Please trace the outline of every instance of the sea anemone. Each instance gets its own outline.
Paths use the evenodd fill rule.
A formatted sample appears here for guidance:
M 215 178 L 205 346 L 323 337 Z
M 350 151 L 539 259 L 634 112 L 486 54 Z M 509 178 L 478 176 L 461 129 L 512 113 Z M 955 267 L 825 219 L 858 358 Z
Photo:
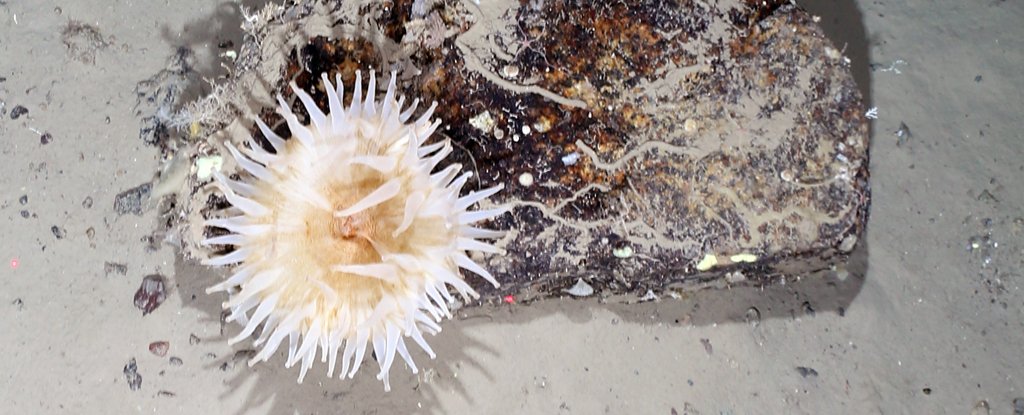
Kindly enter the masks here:
M 417 369 L 404 340 L 409 337 L 432 358 L 436 357 L 422 333 L 437 334 L 443 317 L 451 317 L 450 304 L 456 301 L 449 288 L 468 301 L 479 296 L 463 279 L 459 267 L 475 273 L 498 287 L 494 276 L 468 256 L 470 250 L 496 254 L 500 250 L 478 239 L 501 237 L 501 232 L 474 227 L 474 223 L 503 214 L 504 208 L 470 211 L 470 207 L 503 189 L 500 185 L 459 196 L 471 173 L 460 173 L 461 165 L 438 166 L 453 149 L 448 139 L 426 144 L 441 122 L 429 120 L 437 103 L 412 123 L 408 123 L 419 101 L 403 111 L 404 97 L 395 100 L 395 72 L 382 100 L 376 101 L 376 78 L 372 71 L 364 100 L 360 75 L 357 71 L 353 95 L 347 110 L 343 107 L 344 89 L 340 75 L 335 78 L 337 90 L 323 73 L 329 113 L 325 114 L 308 94 L 292 82 L 290 86 L 307 111 L 311 123 L 304 126 L 279 94 L 279 111 L 292 135 L 288 140 L 277 135 L 260 119 L 255 122 L 273 151 L 264 148 L 249 136 L 246 149 L 224 144 L 247 177 L 235 181 L 215 172 L 214 182 L 231 206 L 225 210 L 227 217 L 207 220 L 206 227 L 226 229 L 229 233 L 205 239 L 202 244 L 232 246 L 234 250 L 206 261 L 209 266 L 235 265 L 231 276 L 206 291 L 230 294 L 223 307 L 231 312 L 226 320 L 240 322 L 245 328 L 228 342 L 236 343 L 261 330 L 253 345 L 259 349 L 248 365 L 268 360 L 288 338 L 287 368 L 300 362 L 300 384 L 320 351 L 321 361 L 327 363 L 327 376 L 332 378 L 343 343 L 340 376 L 357 374 L 369 343 L 380 369 L 378 377 L 389 391 L 389 372 L 397 352 L 415 374 Z

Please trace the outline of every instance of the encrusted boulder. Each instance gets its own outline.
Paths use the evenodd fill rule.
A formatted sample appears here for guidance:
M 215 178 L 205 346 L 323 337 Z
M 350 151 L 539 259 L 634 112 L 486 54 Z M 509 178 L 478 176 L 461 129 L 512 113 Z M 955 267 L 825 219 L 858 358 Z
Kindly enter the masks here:
M 519 301 L 553 295 L 648 297 L 743 282 L 765 284 L 781 277 L 842 270 L 864 233 L 870 197 L 868 178 L 868 122 L 847 61 L 823 34 L 811 15 L 786 1 L 701 0 L 616 2 L 568 1 L 515 1 L 397 0 L 369 4 L 339 1 L 303 1 L 269 6 L 246 17 L 246 36 L 230 79 L 174 116 L 185 133 L 173 153 L 179 164 L 199 173 L 181 177 L 177 220 L 189 255 L 203 257 L 209 254 L 194 242 L 202 239 L 204 214 L 224 204 L 208 189 L 210 168 L 237 171 L 222 145 L 226 139 L 238 144 L 247 135 L 261 136 L 252 119 L 259 117 L 284 133 L 287 128 L 273 110 L 278 92 L 302 110 L 287 84 L 292 80 L 325 105 L 319 74 L 339 74 L 350 85 L 357 70 L 397 71 L 399 89 L 408 97 L 439 104 L 433 116 L 444 122 L 440 132 L 457 146 L 450 159 L 475 173 L 467 189 L 485 188 L 503 182 L 507 188 L 491 200 L 513 208 L 489 226 L 509 231 L 497 244 L 507 253 L 479 258 L 503 285 L 496 290 L 480 279 L 467 279 L 490 302 L 511 294 Z

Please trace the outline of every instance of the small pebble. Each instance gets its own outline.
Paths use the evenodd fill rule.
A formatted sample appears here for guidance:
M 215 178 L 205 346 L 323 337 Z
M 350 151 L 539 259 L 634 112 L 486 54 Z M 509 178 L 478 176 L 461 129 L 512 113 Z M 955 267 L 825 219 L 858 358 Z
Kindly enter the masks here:
M 22 299 L 20 298 L 15 298 L 15 300 L 13 300 L 11 304 L 15 306 L 16 307 L 18 311 L 22 311 L 24 308 L 24 303 Z
M 92 207 L 93 205 L 93 200 L 92 198 L 87 196 L 83 201 L 82 204 L 83 207 L 87 209 Z
M 622 243 L 618 245 L 620 246 L 615 247 L 612 252 L 614 257 L 621 259 L 626 259 L 632 257 L 634 252 L 632 247 L 626 243 Z
M 40 137 L 40 141 L 41 145 L 45 145 L 50 143 L 51 142 L 52 142 L 53 137 L 51 136 L 53 135 L 48 132 L 44 132 Z
M 815 369 L 807 367 L 799 366 L 797 367 L 796 368 L 797 372 L 803 377 L 805 378 L 810 377 L 817 377 L 818 373 Z
M 145 277 L 136 292 L 134 298 L 134 303 L 136 307 L 143 311 L 143 315 L 147 315 L 158 307 L 166 298 L 164 278 L 157 274 L 152 274 Z
M 135 358 L 131 358 L 129 362 L 124 366 L 123 371 L 130 390 L 135 391 L 140 390 L 142 382 L 142 377 L 137 371 L 137 366 Z
M 183 365 L 183 361 L 181 358 L 173 356 L 169 358 L 169 363 L 173 366 L 179 366 Z
M 191 345 L 195 345 L 200 344 L 201 340 L 198 336 L 194 334 L 190 334 L 189 340 L 189 344 Z
M 804 302 L 802 305 L 803 312 L 807 315 L 813 316 L 815 315 L 815 311 L 814 309 L 809 302 Z
M 692 119 L 686 119 L 684 123 L 684 131 L 688 133 L 692 133 L 697 131 L 698 127 L 696 120 Z
M 134 188 L 129 189 L 120 193 L 115 197 L 114 204 L 114 211 L 120 215 L 131 213 L 137 215 L 142 215 L 143 207 L 143 202 L 149 197 L 151 190 L 151 183 L 145 183 Z
M 157 395 L 163 397 L 174 397 L 177 395 L 174 393 L 169 391 L 163 390 L 159 391 L 158 391 Z
M 566 289 L 563 289 L 563 291 L 573 296 L 578 297 L 584 297 L 592 295 L 594 291 L 593 287 L 583 280 L 583 278 L 578 278 L 576 284 L 570 288 Z
M 502 72 L 505 78 L 514 78 L 518 76 L 520 71 L 518 66 L 511 64 L 502 67 Z
M 28 199 L 27 195 L 22 195 L 19 199 L 19 203 L 22 205 L 26 205 L 28 203 Z
M 149 351 L 155 355 L 161 357 L 165 357 L 169 349 L 169 343 L 166 341 L 156 341 L 149 344 Z
M 27 210 L 22 210 L 21 209 L 20 214 L 23 218 L 29 218 L 30 216 L 30 212 Z
M 232 358 L 232 360 L 236 362 L 241 361 L 247 361 L 255 357 L 258 352 L 253 349 L 244 349 L 236 351 Z
M 746 312 L 744 317 L 746 322 L 751 325 L 755 327 L 759 325 L 761 319 L 761 315 L 759 311 L 756 307 L 750 307 Z
M 1012 400 L 1014 415 L 1024 415 L 1024 397 L 1019 397 Z
M 922 389 L 922 391 L 925 395 L 929 395 L 932 393 L 932 389 L 930 387 L 926 387 Z
M 711 355 L 712 353 L 713 355 L 713 349 L 712 344 L 711 344 L 709 339 L 705 338 L 701 338 L 700 341 L 704 348 L 707 354 Z
M 11 119 L 17 119 L 23 115 L 29 113 L 28 109 L 21 105 L 17 105 L 11 110 L 10 115 Z
M 127 266 L 126 264 L 111 262 L 104 262 L 104 272 L 106 276 L 108 276 L 113 273 L 123 275 L 127 275 Z
M 534 178 L 532 174 L 530 173 L 524 173 L 519 176 L 518 180 L 520 184 L 524 187 L 530 187 L 534 182 Z
M 55 237 L 59 240 L 62 239 L 66 236 L 66 232 L 64 229 L 57 226 L 51 226 L 51 231 Z
M 977 402 L 970 413 L 970 415 L 990 415 L 990 408 L 988 403 L 985 399 Z
M 579 161 L 580 154 L 576 152 L 572 152 L 562 157 L 561 160 L 564 165 L 569 166 L 575 165 Z

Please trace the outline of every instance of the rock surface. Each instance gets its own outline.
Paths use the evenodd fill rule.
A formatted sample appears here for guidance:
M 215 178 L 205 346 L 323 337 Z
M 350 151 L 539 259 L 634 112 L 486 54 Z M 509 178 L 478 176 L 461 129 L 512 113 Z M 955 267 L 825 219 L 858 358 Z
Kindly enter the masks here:
M 491 301 L 512 294 L 519 301 L 565 293 L 582 280 L 603 298 L 624 293 L 635 299 L 745 282 L 763 284 L 782 278 L 826 272 L 842 273 L 864 230 L 869 203 L 867 119 L 846 59 L 824 36 L 810 15 L 785 1 L 643 1 L 629 6 L 591 2 L 531 2 L 518 7 L 494 1 L 477 8 L 468 2 L 418 0 L 359 6 L 336 2 L 301 2 L 284 7 L 272 5 L 250 17 L 247 40 L 240 50 L 233 81 L 185 109 L 191 120 L 189 150 L 178 154 L 194 158 L 218 153 L 223 141 L 258 133 L 251 117 L 260 117 L 283 132 L 287 129 L 273 111 L 272 96 L 279 92 L 302 108 L 285 85 L 292 79 L 303 89 L 318 88 L 320 72 L 339 73 L 350 86 L 357 70 L 398 71 L 400 88 L 406 96 L 439 103 L 435 116 L 444 122 L 440 133 L 452 139 L 457 151 L 449 158 L 476 172 L 467 189 L 504 183 L 507 189 L 492 199 L 514 208 L 491 225 L 510 232 L 498 243 L 508 254 L 483 259 L 503 285 L 497 292 L 481 280 L 467 279 Z M 186 184 L 185 218 L 195 224 L 221 202 L 193 175 Z M 202 227 L 191 226 L 186 242 L 201 239 Z M 224 168 L 231 172 L 235 165 L 226 156 Z M 208 255 L 192 244 L 190 254 Z

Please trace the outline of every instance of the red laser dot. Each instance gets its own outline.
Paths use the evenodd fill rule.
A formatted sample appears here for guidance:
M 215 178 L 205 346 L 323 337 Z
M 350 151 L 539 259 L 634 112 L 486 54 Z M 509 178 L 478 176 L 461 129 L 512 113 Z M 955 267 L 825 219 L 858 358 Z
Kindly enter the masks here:
M 514 304 L 515 302 L 515 297 L 512 295 L 507 295 L 503 297 L 503 301 L 508 304 Z
M 17 258 L 12 258 L 10 261 L 10 267 L 13 269 L 17 269 L 20 263 L 19 259 Z

